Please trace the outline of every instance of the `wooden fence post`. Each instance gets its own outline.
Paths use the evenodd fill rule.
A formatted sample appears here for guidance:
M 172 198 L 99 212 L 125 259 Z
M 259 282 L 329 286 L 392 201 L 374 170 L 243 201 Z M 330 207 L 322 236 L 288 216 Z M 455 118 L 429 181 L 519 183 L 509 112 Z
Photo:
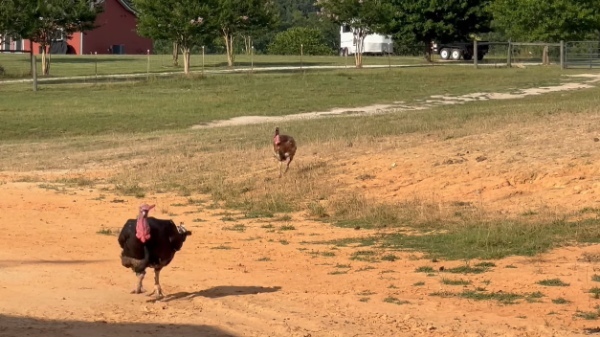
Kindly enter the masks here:
M 560 63 L 561 69 L 565 69 L 565 47 L 564 42 L 562 39 L 560 42 Z
M 508 41 L 508 48 L 507 63 L 507 67 L 512 67 L 512 44 L 510 38 Z
M 35 56 L 32 51 L 31 60 L 31 68 L 33 84 L 33 90 L 35 93 L 38 89 L 37 72 L 37 65 L 36 56 Z
M 473 43 L 473 53 L 472 57 L 473 57 L 474 66 L 477 70 L 478 66 L 478 41 L 475 39 Z

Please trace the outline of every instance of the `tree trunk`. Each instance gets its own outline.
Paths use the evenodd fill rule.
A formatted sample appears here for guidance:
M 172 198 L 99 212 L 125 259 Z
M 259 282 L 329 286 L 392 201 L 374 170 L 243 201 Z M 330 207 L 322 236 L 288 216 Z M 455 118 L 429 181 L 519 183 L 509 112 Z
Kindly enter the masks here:
M 365 35 L 363 30 L 361 29 L 360 29 L 355 31 L 356 50 L 354 55 L 355 59 L 355 64 L 356 68 L 362 68 L 363 66 L 362 59 L 364 48 L 364 41 Z
M 50 61 L 47 54 L 47 46 L 45 45 L 41 45 L 41 49 L 42 53 L 41 58 L 42 56 L 41 64 L 42 62 L 42 72 L 43 76 L 45 76 L 49 75 L 50 65 Z
M 427 62 L 432 62 L 431 46 L 431 42 L 427 42 L 425 43 L 424 52 L 424 58 L 425 58 Z
M 185 74 L 189 74 L 190 68 L 190 49 L 188 48 L 182 48 L 183 55 L 184 61 L 184 72 Z
M 546 44 L 543 49 L 542 61 L 543 65 L 547 65 L 550 64 L 549 57 L 549 48 Z
M 30 40 L 29 42 L 30 58 L 30 64 L 33 66 L 31 67 L 36 66 L 33 62 L 34 60 L 33 45 L 33 41 Z M 31 71 L 30 75 L 33 75 L 33 69 L 31 69 Z
M 244 35 L 243 40 L 244 38 L 244 42 L 246 55 L 250 55 L 251 53 L 252 44 L 251 43 L 251 36 L 247 35 Z
M 231 67 L 234 65 L 234 61 L 233 42 L 234 38 L 232 34 L 227 30 L 223 30 L 226 47 L 228 66 Z
M 174 67 L 178 67 L 178 63 L 179 49 L 178 42 L 174 41 L 176 42 L 173 42 L 173 53 L 172 51 L 173 65 Z

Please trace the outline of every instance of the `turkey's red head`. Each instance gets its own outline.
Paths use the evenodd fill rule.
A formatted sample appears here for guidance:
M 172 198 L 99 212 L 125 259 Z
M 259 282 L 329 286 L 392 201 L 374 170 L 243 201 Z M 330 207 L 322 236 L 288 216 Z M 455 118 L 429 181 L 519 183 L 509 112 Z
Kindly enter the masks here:
M 147 217 L 150 210 L 156 206 L 154 205 L 143 204 L 139 206 L 140 214 L 143 218 Z

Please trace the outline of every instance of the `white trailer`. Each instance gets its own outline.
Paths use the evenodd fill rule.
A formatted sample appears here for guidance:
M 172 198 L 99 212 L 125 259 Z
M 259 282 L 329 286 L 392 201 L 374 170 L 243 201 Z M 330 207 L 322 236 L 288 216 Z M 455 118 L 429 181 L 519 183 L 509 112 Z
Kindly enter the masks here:
M 393 43 L 391 35 L 383 35 L 374 33 L 366 35 L 363 42 L 363 54 L 377 54 L 382 55 L 386 53 L 393 53 Z M 354 29 L 348 25 L 344 25 L 340 27 L 340 56 L 351 55 L 356 54 L 356 40 L 354 36 Z

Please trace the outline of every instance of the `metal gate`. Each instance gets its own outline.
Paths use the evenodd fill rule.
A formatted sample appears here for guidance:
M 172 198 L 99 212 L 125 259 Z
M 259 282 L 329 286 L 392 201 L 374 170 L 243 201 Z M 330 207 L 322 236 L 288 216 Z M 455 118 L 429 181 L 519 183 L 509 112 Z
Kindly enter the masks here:
M 565 43 L 565 68 L 586 68 L 590 69 L 595 68 L 600 68 L 600 41 L 570 41 Z

